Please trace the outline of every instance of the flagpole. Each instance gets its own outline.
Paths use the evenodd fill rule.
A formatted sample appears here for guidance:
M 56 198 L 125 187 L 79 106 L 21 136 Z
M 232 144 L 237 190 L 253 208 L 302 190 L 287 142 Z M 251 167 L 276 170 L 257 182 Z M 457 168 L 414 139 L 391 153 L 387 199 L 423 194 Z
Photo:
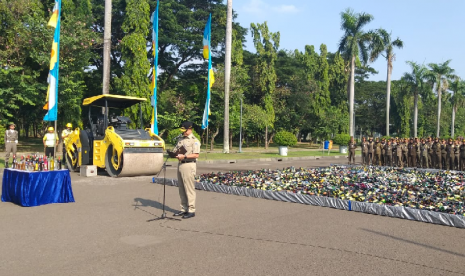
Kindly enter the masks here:
M 206 161 L 208 158 L 207 159 L 208 146 L 208 137 L 209 133 L 208 129 L 209 129 L 207 125 L 206 132 L 206 155 L 205 153 L 206 157 Z
M 54 146 L 53 159 L 55 159 L 56 152 L 56 148 L 57 142 L 56 144 L 57 132 L 57 120 L 55 120 L 54 123 L 55 137 L 54 142 Z

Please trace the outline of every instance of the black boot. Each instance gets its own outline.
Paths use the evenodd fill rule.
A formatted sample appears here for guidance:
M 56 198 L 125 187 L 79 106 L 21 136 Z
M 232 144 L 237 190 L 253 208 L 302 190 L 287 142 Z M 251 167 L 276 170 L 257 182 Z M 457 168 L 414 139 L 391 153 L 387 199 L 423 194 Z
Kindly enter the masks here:
M 5 162 L 5 168 L 8 168 L 9 166 L 8 162 Z

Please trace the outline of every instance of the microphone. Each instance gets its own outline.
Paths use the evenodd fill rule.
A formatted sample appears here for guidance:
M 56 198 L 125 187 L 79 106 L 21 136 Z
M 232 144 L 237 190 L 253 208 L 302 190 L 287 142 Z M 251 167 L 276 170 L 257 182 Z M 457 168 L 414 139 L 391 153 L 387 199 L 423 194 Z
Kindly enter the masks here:
M 172 142 L 175 142 L 184 135 L 182 133 L 180 134 L 172 140 L 174 141 Z

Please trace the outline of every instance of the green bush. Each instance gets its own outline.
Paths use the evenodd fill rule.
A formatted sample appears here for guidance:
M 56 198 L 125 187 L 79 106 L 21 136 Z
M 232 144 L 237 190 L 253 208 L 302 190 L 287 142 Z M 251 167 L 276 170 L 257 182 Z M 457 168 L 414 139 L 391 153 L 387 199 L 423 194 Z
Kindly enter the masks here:
M 287 131 L 280 131 L 276 133 L 276 134 L 273 138 L 273 142 L 277 143 L 280 146 L 293 146 L 297 144 L 297 140 L 296 136 L 292 133 Z
M 5 143 L 4 139 L 6 128 L 3 124 L 0 124 L 0 150 L 3 150 Z
M 448 135 L 441 136 L 441 139 L 443 139 L 447 141 L 451 138 L 453 138 L 449 135 Z
M 182 134 L 182 133 L 180 129 L 173 129 L 169 131 L 165 141 L 166 144 L 174 144 L 174 140 L 178 135 Z M 195 137 L 200 141 L 200 137 L 198 133 L 194 130 L 192 130 Z
M 347 146 L 350 141 L 350 135 L 348 134 L 338 134 L 334 137 L 333 141 L 335 145 L 336 144 L 342 146 Z

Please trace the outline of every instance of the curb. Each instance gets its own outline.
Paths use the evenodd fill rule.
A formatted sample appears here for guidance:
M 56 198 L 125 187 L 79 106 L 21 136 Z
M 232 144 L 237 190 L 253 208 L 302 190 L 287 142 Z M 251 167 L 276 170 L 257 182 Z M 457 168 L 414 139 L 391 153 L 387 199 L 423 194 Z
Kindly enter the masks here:
M 262 162 L 280 162 L 284 161 L 303 160 L 321 160 L 328 159 L 326 160 L 335 159 L 344 159 L 348 158 L 348 156 L 340 155 L 338 156 L 315 156 L 293 157 L 282 157 L 268 158 L 246 159 L 239 159 L 211 160 L 197 160 L 197 163 L 204 164 L 226 164 L 239 163 Z M 361 155 L 356 155 L 356 157 L 361 157 Z M 174 163 L 178 163 L 176 162 L 171 162 Z

